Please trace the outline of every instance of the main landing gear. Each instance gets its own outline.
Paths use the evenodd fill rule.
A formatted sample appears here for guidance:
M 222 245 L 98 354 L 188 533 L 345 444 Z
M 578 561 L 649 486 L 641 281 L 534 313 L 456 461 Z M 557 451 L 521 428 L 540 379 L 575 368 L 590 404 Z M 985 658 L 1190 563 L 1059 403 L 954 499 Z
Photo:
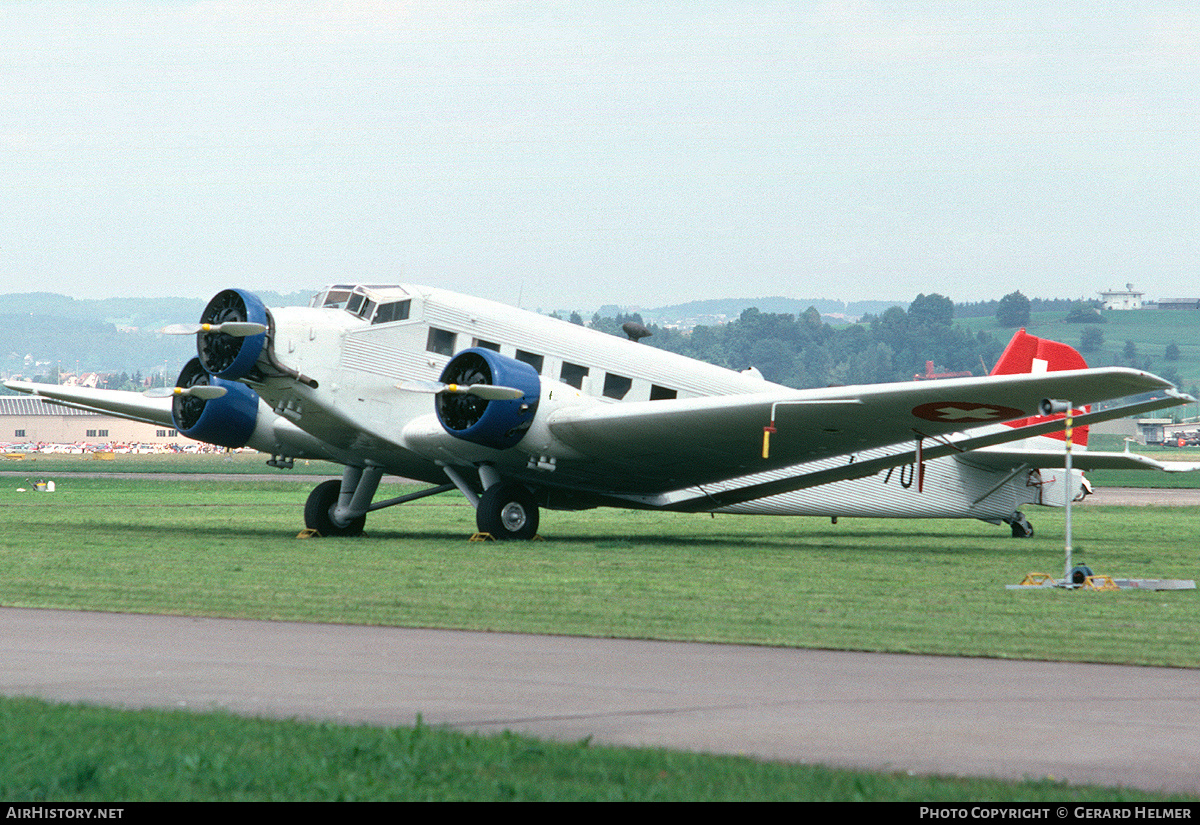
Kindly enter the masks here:
M 383 475 L 380 467 L 346 467 L 342 480 L 333 479 L 320 483 L 308 497 L 305 507 L 305 526 L 323 536 L 357 536 L 362 534 L 368 512 L 448 491 L 458 487 L 475 507 L 477 530 L 498 539 L 529 540 L 536 536 L 539 523 L 539 509 L 536 497 L 527 487 L 518 483 L 505 481 L 489 466 L 481 466 L 479 473 L 484 492 L 480 496 L 474 487 L 468 485 L 457 470 L 446 466 L 445 471 L 452 482 L 384 501 L 371 503 Z
M 305 523 L 307 528 L 315 530 L 323 536 L 358 536 L 363 532 L 367 513 L 382 476 L 382 469 L 377 467 L 358 468 L 347 466 L 344 471 L 342 479 L 323 482 L 315 488 L 308 498 L 305 507 Z
M 480 484 L 485 491 L 480 496 L 455 467 L 444 466 L 443 470 L 476 509 L 476 525 L 480 534 L 487 534 L 498 540 L 529 540 L 536 536 L 539 523 L 539 510 L 536 496 L 522 484 L 503 480 L 492 465 L 483 464 L 478 467 Z
M 490 486 L 480 498 L 476 510 L 476 522 L 479 533 L 487 533 L 497 539 L 529 540 L 536 535 L 539 522 L 539 512 L 537 503 L 532 493 L 524 485 L 502 482 Z
M 362 534 L 367 513 L 451 490 L 455 485 L 449 483 L 379 502 L 371 503 L 382 477 L 382 468 L 376 467 L 361 468 L 347 466 L 344 471 L 342 479 L 323 482 L 314 489 L 307 499 L 304 512 L 306 527 L 324 536 L 357 536 Z

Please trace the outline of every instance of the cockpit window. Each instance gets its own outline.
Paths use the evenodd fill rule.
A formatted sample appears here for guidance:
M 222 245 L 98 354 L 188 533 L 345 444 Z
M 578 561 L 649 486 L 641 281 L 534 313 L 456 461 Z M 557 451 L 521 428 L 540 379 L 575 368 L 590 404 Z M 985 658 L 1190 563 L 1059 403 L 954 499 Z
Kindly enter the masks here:
M 329 290 L 326 294 L 322 306 L 332 308 L 341 308 L 352 294 L 348 291 L 336 290 Z
M 310 306 L 335 309 L 342 309 L 362 319 L 376 324 L 408 319 L 410 315 L 411 300 L 404 297 L 407 293 L 402 287 L 395 285 L 356 285 L 338 284 L 327 288 L 323 293 L 317 293 L 310 302 Z

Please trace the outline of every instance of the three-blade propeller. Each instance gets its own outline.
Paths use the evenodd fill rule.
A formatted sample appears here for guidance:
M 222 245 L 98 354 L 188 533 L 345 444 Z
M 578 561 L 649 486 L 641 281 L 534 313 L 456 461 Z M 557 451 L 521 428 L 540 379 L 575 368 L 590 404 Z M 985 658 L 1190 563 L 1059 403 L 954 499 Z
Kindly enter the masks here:
M 266 325 L 252 322 L 230 321 L 217 324 L 202 323 L 198 324 L 175 324 L 162 329 L 160 333 L 172 335 L 185 335 L 206 332 L 224 333 L 233 337 L 248 337 L 266 332 Z
M 200 384 L 187 387 L 171 387 L 153 388 L 144 392 L 143 395 L 150 398 L 183 397 L 194 397 L 206 400 L 210 400 L 222 397 L 227 393 L 226 388 L 218 386 Z
M 445 393 L 470 395 L 486 400 L 512 400 L 524 397 L 525 392 L 515 388 L 485 384 L 462 385 L 458 384 L 448 384 L 432 381 L 406 381 L 396 385 L 398 389 L 415 392 L 434 394 Z

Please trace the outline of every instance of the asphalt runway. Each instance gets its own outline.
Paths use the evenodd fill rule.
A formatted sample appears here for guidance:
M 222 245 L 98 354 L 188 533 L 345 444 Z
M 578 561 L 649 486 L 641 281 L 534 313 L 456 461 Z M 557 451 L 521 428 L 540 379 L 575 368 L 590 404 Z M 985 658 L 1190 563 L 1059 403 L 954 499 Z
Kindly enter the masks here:
M 1194 670 L 823 651 L 760 647 L 0 608 L 0 693 L 134 708 L 225 709 L 239 714 L 411 726 L 419 713 L 428 724 L 482 732 L 510 730 L 548 738 L 726 753 L 879 770 L 1013 778 L 1050 776 L 1070 782 L 1200 792 L 1200 673 Z
M 1084 499 L 1083 504 L 1127 506 L 1200 506 L 1200 488 L 1146 488 L 1118 487 L 1104 488 L 1095 488 L 1093 493 Z M 1037 507 L 1032 507 L 1027 511 L 1031 514 L 1037 512 Z

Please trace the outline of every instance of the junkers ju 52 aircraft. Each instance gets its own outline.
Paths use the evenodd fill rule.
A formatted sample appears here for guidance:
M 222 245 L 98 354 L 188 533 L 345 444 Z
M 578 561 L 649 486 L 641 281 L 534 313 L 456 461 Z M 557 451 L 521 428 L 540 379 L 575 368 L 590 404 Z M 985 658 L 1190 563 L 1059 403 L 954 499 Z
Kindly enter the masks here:
M 798 390 L 767 382 L 755 370 L 733 371 L 512 307 L 428 287 L 336 285 L 316 294 L 308 307 L 267 308 L 254 294 L 236 288 L 220 292 L 209 302 L 195 331 L 198 355 L 183 368 L 170 398 L 10 381 L 9 387 L 75 406 L 173 427 L 190 438 L 232 448 L 248 446 L 272 456 L 268 464 L 289 469 L 296 458 L 329 460 L 345 466 L 344 476 L 318 485 L 305 505 L 305 525 L 327 536 L 360 534 L 368 512 L 457 488 L 475 505 L 478 529 L 497 538 L 528 539 L 537 534 L 540 508 L 571 510 L 604 506 L 677 511 L 861 517 L 974 518 L 1011 525 L 1015 536 L 1032 532 L 1019 508 L 1025 504 L 1065 504 L 1063 418 L 1039 414 L 1044 399 L 1070 399 L 1079 443 L 1088 423 L 1186 403 L 1165 379 L 1128 368 L 1088 369 L 1073 348 L 1018 332 L 991 376 Z M 1101 467 L 1173 467 L 1127 453 L 1078 452 L 1071 490 L 1086 490 L 1080 471 Z M 373 502 L 383 474 L 426 481 L 432 487 L 398 498 Z M 1101 412 L 1086 412 L 1088 404 L 1150 392 L 1160 397 Z

